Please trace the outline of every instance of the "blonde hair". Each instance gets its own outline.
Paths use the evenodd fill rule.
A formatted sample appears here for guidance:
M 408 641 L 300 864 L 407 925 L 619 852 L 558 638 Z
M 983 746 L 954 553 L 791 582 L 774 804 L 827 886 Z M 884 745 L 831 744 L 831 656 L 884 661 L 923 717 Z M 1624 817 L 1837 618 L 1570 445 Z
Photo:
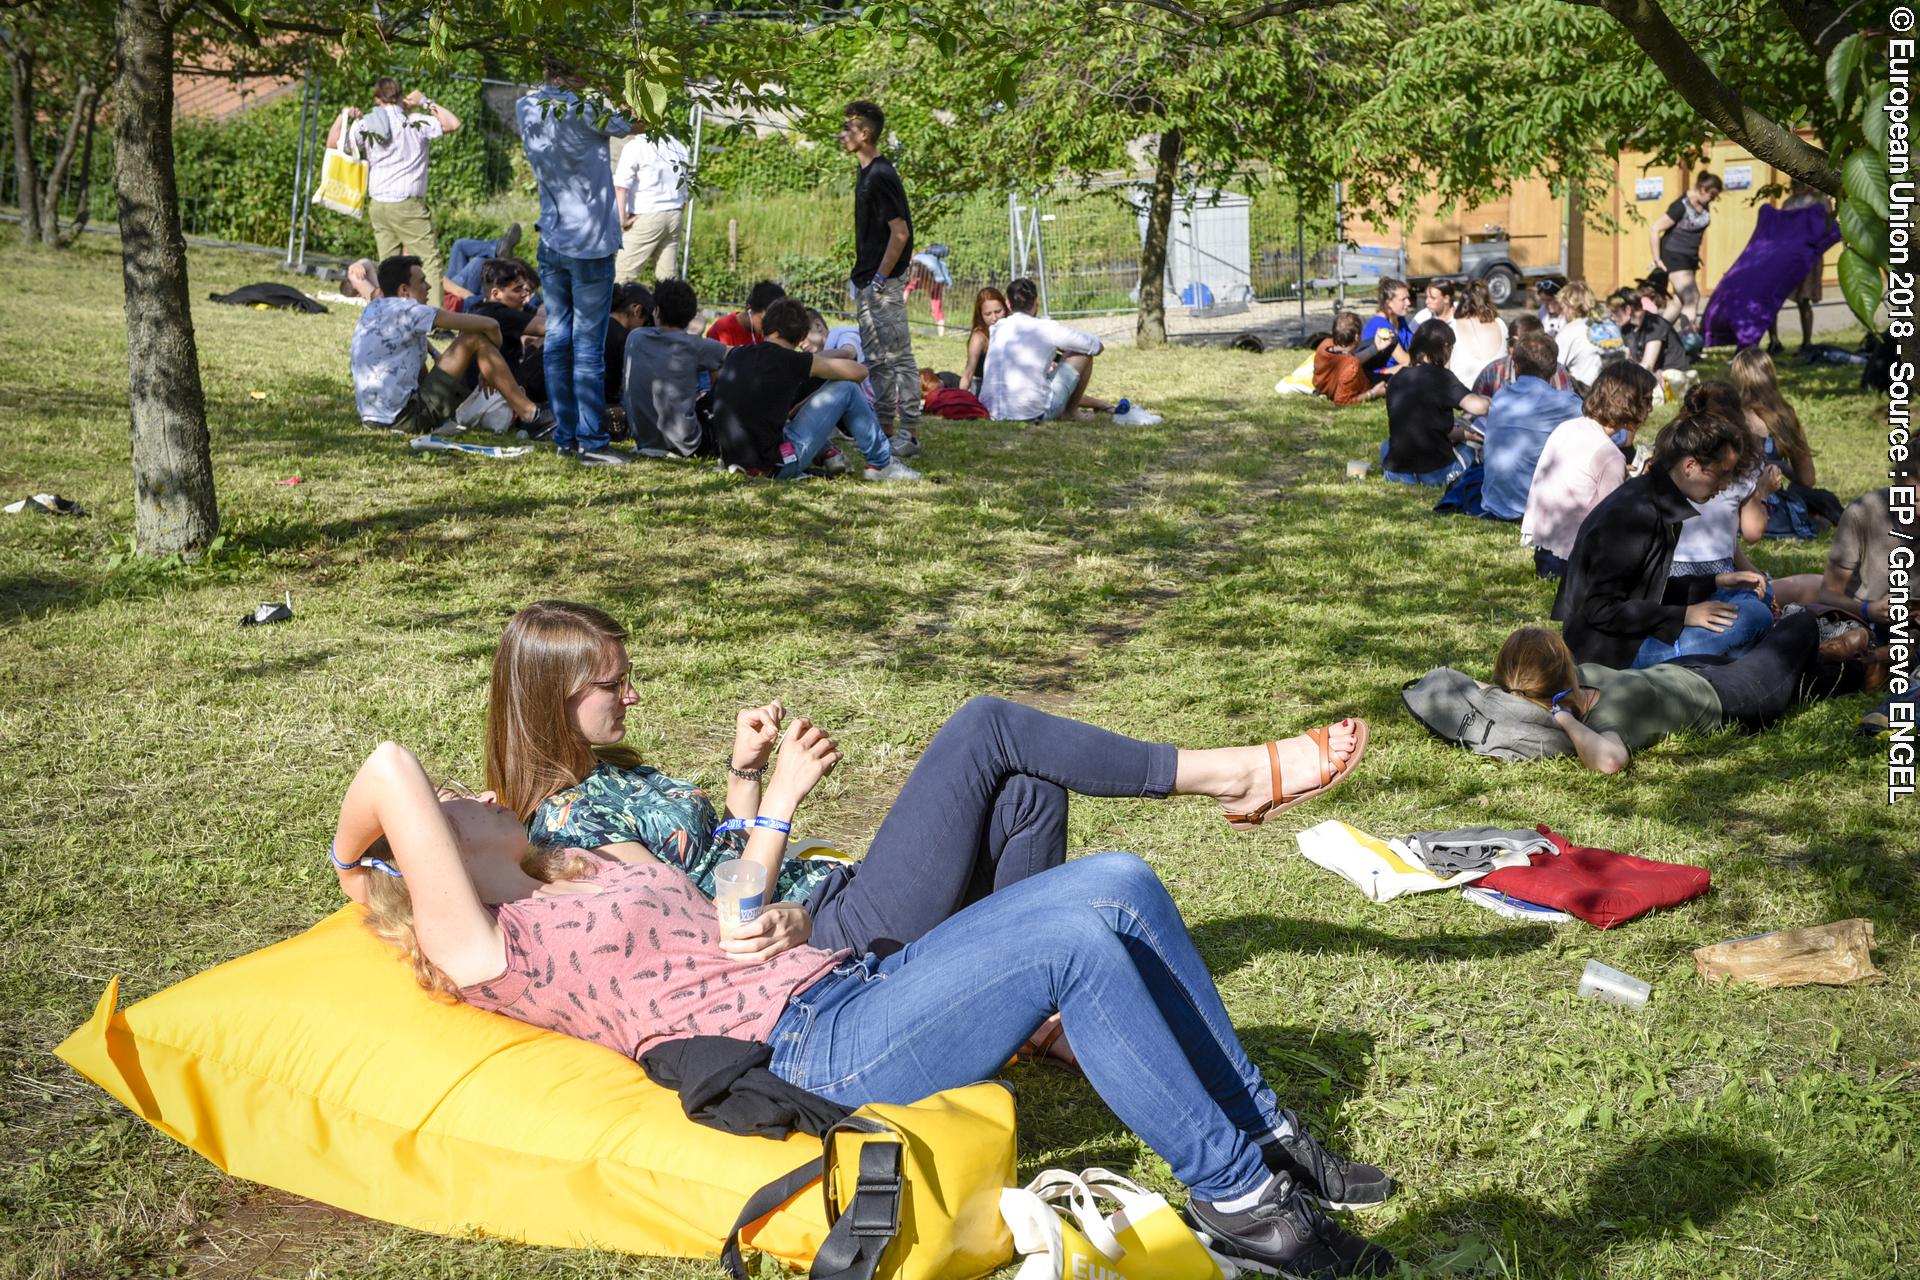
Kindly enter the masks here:
M 1582 279 L 1575 279 L 1568 282 L 1556 295 L 1562 316 L 1571 319 L 1591 320 L 1596 308 L 1596 298 L 1589 285 Z
M 1492 682 L 1502 689 L 1544 707 L 1551 707 L 1554 695 L 1579 686 L 1577 663 L 1561 636 L 1546 628 L 1526 627 L 1514 631 L 1503 644 L 1495 660 Z M 1576 713 L 1580 712 L 1578 706 L 1569 706 Z
M 410 967 L 418 985 L 430 992 L 458 1000 L 460 988 L 423 953 L 416 936 L 410 892 L 403 877 L 376 873 L 368 876 L 364 924 L 371 933 L 396 948 Z M 529 845 L 519 864 L 527 874 L 544 883 L 582 878 L 590 871 L 591 863 L 577 851 Z M 362 855 L 382 858 L 391 863 L 391 852 L 383 836 Z
M 594 679 L 609 645 L 624 642 L 628 633 L 609 615 L 593 606 L 547 599 L 522 608 L 509 622 L 496 651 L 491 674 L 485 748 L 486 787 L 525 823 L 545 799 L 582 781 L 601 760 L 626 766 L 639 762 L 636 753 L 616 747 L 594 747 L 578 733 L 567 710 L 567 701 Z
M 1742 409 L 1759 419 L 1776 442 L 1780 452 L 1790 463 L 1797 457 L 1812 457 L 1812 452 L 1797 414 L 1780 390 L 1774 360 L 1763 350 L 1755 346 L 1737 353 L 1730 364 L 1730 380 L 1738 392 Z

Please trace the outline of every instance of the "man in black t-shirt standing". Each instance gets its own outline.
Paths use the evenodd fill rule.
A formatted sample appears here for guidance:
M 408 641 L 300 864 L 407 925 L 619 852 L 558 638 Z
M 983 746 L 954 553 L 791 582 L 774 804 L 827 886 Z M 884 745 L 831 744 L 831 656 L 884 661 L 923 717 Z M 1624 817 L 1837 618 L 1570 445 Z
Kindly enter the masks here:
M 856 315 L 875 393 L 874 407 L 882 429 L 893 439 L 893 453 L 903 457 L 918 452 L 917 428 L 921 412 L 918 369 L 906 316 L 905 284 L 913 249 L 911 217 L 903 185 L 891 161 L 876 151 L 884 128 L 884 112 L 874 103 L 859 100 L 846 106 L 840 138 L 843 148 L 857 157 L 860 167 L 854 201 L 855 260 L 850 279 L 855 290 Z

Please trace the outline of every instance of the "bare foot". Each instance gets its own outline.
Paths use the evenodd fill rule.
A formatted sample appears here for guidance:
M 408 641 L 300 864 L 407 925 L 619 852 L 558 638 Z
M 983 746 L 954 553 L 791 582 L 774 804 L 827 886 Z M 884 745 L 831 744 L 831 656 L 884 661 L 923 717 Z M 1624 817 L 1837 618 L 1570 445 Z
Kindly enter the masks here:
M 1231 814 L 1250 813 L 1264 804 L 1285 798 L 1273 793 L 1270 759 L 1265 744 L 1239 749 L 1245 761 L 1242 776 L 1234 791 L 1216 796 L 1224 812 Z M 1294 796 L 1322 785 L 1319 747 L 1303 733 L 1278 743 L 1281 772 L 1281 785 L 1285 796 Z M 1354 722 L 1347 719 L 1329 726 L 1328 743 L 1334 769 L 1341 768 L 1354 751 L 1358 738 Z

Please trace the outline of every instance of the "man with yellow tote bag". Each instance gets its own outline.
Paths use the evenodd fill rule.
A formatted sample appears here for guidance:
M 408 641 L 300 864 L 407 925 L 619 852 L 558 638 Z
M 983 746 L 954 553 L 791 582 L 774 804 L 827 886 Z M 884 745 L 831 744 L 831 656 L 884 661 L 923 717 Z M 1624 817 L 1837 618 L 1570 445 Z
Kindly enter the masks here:
M 348 150 L 364 159 L 368 167 L 368 218 L 375 235 L 378 260 L 405 253 L 419 257 L 430 287 L 430 305 L 440 307 L 443 300 L 443 261 L 425 199 L 430 143 L 461 128 L 460 118 L 416 90 L 403 95 L 399 80 L 383 76 L 374 85 L 375 108 L 364 115 L 354 106 L 344 107 L 328 133 L 327 147 Z

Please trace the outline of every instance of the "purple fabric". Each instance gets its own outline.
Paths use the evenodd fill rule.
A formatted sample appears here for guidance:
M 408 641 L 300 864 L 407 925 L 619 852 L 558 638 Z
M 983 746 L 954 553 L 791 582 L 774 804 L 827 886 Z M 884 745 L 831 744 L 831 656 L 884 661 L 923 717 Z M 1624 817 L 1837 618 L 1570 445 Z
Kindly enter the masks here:
M 1822 205 L 1810 204 L 1788 210 L 1764 204 L 1758 211 L 1758 223 L 1750 241 L 1713 290 L 1701 325 L 1707 346 L 1752 346 L 1766 335 L 1785 300 L 1841 236 L 1832 217 Z

